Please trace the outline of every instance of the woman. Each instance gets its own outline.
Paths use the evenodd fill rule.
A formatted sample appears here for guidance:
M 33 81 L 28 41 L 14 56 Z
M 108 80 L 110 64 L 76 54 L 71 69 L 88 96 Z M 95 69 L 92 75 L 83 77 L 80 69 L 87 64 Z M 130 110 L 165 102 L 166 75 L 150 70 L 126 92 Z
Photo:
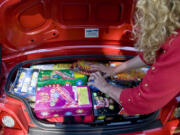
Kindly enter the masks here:
M 151 66 L 143 80 L 137 87 L 131 88 L 123 89 L 109 85 L 101 75 L 99 72 L 91 74 L 89 80 L 94 80 L 94 82 L 90 82 L 89 85 L 93 85 L 102 91 L 110 96 L 116 101 L 123 106 L 125 112 L 131 115 L 138 114 L 147 114 L 155 111 L 161 108 L 180 92 L 180 28 L 180 0 L 138 0 L 136 5 L 137 9 L 135 16 L 135 24 L 133 28 L 133 32 L 137 41 L 135 47 L 139 49 L 141 52 L 139 55 L 128 61 L 114 68 L 110 67 L 106 67 L 102 65 L 92 65 L 92 69 L 105 73 L 105 77 L 109 76 L 135 68 L 141 67 L 147 64 Z

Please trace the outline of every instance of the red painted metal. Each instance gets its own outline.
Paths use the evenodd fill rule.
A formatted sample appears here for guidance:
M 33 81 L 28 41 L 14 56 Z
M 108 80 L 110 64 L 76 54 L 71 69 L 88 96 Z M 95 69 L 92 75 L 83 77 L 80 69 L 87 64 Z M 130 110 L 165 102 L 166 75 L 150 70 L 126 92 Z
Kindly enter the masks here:
M 15 121 L 15 127 L 13 129 L 21 130 L 20 129 L 24 132 L 25 135 L 27 133 L 30 120 L 27 116 L 24 111 L 25 107 L 24 108 L 23 110 L 23 106 L 22 102 L 21 102 L 17 100 L 12 98 L 6 97 L 0 104 L 0 111 L 1 109 L 0 117 L 0 121 L 3 115 L 4 116 L 11 116 Z M 4 126 L 4 130 L 9 129 Z M 0 123 L 2 124 L 1 122 Z
M 21 130 L 15 129 L 5 128 L 1 130 L 0 133 L 2 135 L 27 135 Z
M 20 129 L 22 130 L 6 128 L 3 129 L 4 134 L 12 134 L 16 135 L 27 134 L 29 126 L 36 127 L 36 125 L 31 122 L 25 106 L 21 101 L 9 97 L 3 92 L 5 84 L 7 80 L 7 76 L 12 68 L 17 64 L 24 61 L 29 60 L 47 57 L 74 55 L 94 55 L 98 54 L 107 55 L 134 55 L 137 53 L 129 50 L 125 50 L 121 47 L 132 47 L 134 43 L 131 39 L 131 27 L 135 1 L 137 0 L 61 0 L 0 0 L 0 42 L 2 49 L 2 64 L 1 85 L 0 110 L 10 114 L 16 121 Z M 173 111 L 177 104 L 175 101 L 171 101 L 165 108 L 163 108 L 160 117 L 164 126 L 160 128 L 134 133 L 128 134 L 131 135 L 139 134 L 150 135 L 167 135 L 172 134 L 179 124 L 179 120 L 171 118 Z M 85 38 L 85 28 L 99 28 L 99 38 Z M 87 118 L 86 121 L 92 120 L 91 118 Z M 57 121 L 64 121 L 61 118 Z M 52 119 L 48 121 L 53 121 Z
M 25 1 L 15 0 L 10 1 L 8 0 L 1 0 L 0 7 L 0 28 L 1 32 L 0 35 L 3 48 L 3 56 L 14 54 L 30 50 L 44 49 L 62 46 L 64 46 L 64 43 L 72 45 L 72 43 L 78 45 L 84 43 L 83 45 L 89 44 L 90 41 L 92 44 L 96 44 L 96 42 L 102 42 L 99 44 L 105 44 L 109 42 L 109 41 L 113 44 L 119 45 L 118 43 L 121 41 L 129 41 L 129 36 L 131 29 L 131 24 L 133 9 L 133 0 L 128 1 L 126 0 L 116 0 L 112 1 L 108 0 L 97 0 L 99 1 L 91 0 L 52 0 L 54 1 L 46 0 L 29 0 Z M 85 38 L 85 28 L 99 28 L 99 38 Z

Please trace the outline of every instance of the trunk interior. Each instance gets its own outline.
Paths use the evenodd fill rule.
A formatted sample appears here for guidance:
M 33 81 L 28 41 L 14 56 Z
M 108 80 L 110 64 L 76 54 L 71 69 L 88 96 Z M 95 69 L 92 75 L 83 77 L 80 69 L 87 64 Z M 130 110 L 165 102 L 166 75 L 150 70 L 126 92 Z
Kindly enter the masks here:
M 68 131 L 69 132 L 75 132 L 77 131 L 78 133 L 89 131 L 93 132 L 95 131 L 99 132 L 102 128 L 104 133 L 121 132 L 127 132 L 136 131 L 144 129 L 151 128 L 151 126 L 161 126 L 161 124 L 159 120 L 157 120 L 157 119 L 159 112 L 155 112 L 151 114 L 147 115 L 138 115 L 130 116 L 122 114 L 121 115 L 117 115 L 110 117 L 103 116 L 103 118 L 96 119 L 98 118 L 93 116 L 89 117 L 84 116 L 76 117 L 59 117 L 51 119 L 39 119 L 35 114 L 34 110 L 32 106 L 32 103 L 25 99 L 10 92 L 11 87 L 16 77 L 17 71 L 21 68 L 28 68 L 32 65 L 41 64 L 47 64 L 64 63 L 64 64 L 68 63 L 72 63 L 80 59 L 83 60 L 94 61 L 104 63 L 115 62 L 118 60 L 118 56 L 80 56 L 76 55 L 78 56 L 64 56 L 54 57 L 44 58 L 33 60 L 25 61 L 15 66 L 11 71 L 8 77 L 8 80 L 5 87 L 6 93 L 10 96 L 18 99 L 23 101 L 27 107 L 28 113 L 32 120 L 40 129 L 53 130 L 58 130 L 63 129 Z M 133 87 L 136 85 L 132 82 L 129 82 L 128 87 Z M 30 132 L 34 133 L 37 132 L 33 130 Z M 126 60 L 124 60 L 120 62 L 124 62 Z

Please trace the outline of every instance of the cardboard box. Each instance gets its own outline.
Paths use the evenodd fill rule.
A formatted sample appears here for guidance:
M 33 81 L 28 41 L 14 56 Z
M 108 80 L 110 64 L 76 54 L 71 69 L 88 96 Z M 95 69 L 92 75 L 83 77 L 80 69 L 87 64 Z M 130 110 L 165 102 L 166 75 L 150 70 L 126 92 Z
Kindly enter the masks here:
M 35 100 L 36 89 L 37 83 L 38 78 L 39 70 L 35 69 L 21 68 L 18 72 L 16 78 L 10 91 L 10 92 L 14 94 L 22 97 L 30 101 L 34 102 Z
M 105 94 L 99 91 L 100 92 L 92 92 L 92 100 L 93 104 L 94 116 L 97 117 L 103 116 L 106 117 L 111 116 L 115 116 L 119 114 L 117 113 L 121 110 L 121 106 L 117 103 L 111 98 Z
M 92 64 L 102 64 L 106 66 L 108 65 L 106 64 L 105 64 L 93 61 L 85 61 L 81 60 L 83 61 L 78 61 L 72 64 L 74 65 L 72 66 L 74 71 L 78 72 L 85 75 L 90 75 L 92 73 L 97 72 L 97 70 L 92 70 L 91 67 Z
M 79 86 L 86 85 L 87 81 L 87 76 L 79 73 L 74 72 L 68 69 L 64 70 L 43 70 L 39 73 L 38 82 L 38 87 L 41 87 L 45 85 L 58 84 L 60 84 L 62 86 Z
M 68 63 L 59 63 L 55 64 L 44 64 L 32 65 L 31 67 L 32 69 L 47 70 L 58 70 L 67 69 L 71 69 L 72 68 L 72 64 Z
M 38 118 L 49 118 L 63 116 L 82 116 L 91 115 L 92 113 L 92 103 L 91 98 L 90 91 L 88 86 L 73 86 L 55 87 L 50 86 L 52 87 L 45 86 L 47 87 L 41 87 L 37 88 L 36 99 L 35 105 L 35 109 L 34 110 Z

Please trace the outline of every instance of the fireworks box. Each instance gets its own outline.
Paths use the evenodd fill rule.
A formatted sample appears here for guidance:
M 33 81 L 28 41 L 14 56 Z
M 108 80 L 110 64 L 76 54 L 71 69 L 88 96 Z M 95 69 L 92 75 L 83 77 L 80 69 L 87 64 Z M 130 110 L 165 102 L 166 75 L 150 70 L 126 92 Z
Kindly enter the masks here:
M 100 92 L 92 92 L 92 99 L 93 105 L 94 115 L 97 119 L 101 119 L 102 118 L 114 116 L 118 115 L 119 111 L 121 110 L 121 106 L 117 103 L 111 98 L 105 94 L 99 91 Z
M 32 65 L 31 68 L 33 69 L 48 70 L 60 70 L 67 69 L 71 69 L 72 65 L 73 64 L 67 63 L 59 63 L 55 64 L 44 64 Z
M 60 87 L 62 86 L 51 87 L 47 86 L 45 87 L 41 87 L 37 88 L 36 98 L 35 107 L 35 112 L 38 118 L 49 118 L 63 116 L 82 116 L 91 115 L 92 113 L 92 103 L 91 98 L 90 91 L 88 86 L 66 86 Z
M 39 70 L 34 69 L 22 68 L 20 69 L 19 69 L 16 77 L 11 90 L 10 90 L 12 94 L 18 95 L 25 98 L 25 99 L 29 99 L 28 100 L 33 102 L 35 101 L 36 87 L 38 78 Z
M 133 69 L 127 72 L 125 72 L 119 73 L 113 76 L 112 75 L 112 79 L 116 80 L 120 80 L 125 82 L 125 81 L 129 82 L 127 81 L 140 81 L 145 75 L 148 70 L 148 67 L 143 67 L 141 68 Z M 124 62 L 110 62 L 110 66 L 113 67 L 115 67 L 123 63 Z
M 60 84 L 62 86 L 79 86 L 86 85 L 87 81 L 87 76 L 76 72 L 74 72 L 69 69 L 64 69 L 66 70 L 41 70 L 39 74 L 38 81 L 38 87 L 41 87 L 45 85 L 58 84 Z
M 83 61 L 78 61 L 74 63 L 72 67 L 73 67 L 73 70 L 82 74 L 86 75 L 90 75 L 92 73 L 96 72 L 96 70 L 92 70 L 91 67 L 92 64 L 103 64 L 101 63 L 100 63 L 92 61 L 85 61 L 81 60 Z M 106 63 L 105 65 L 107 65 Z

